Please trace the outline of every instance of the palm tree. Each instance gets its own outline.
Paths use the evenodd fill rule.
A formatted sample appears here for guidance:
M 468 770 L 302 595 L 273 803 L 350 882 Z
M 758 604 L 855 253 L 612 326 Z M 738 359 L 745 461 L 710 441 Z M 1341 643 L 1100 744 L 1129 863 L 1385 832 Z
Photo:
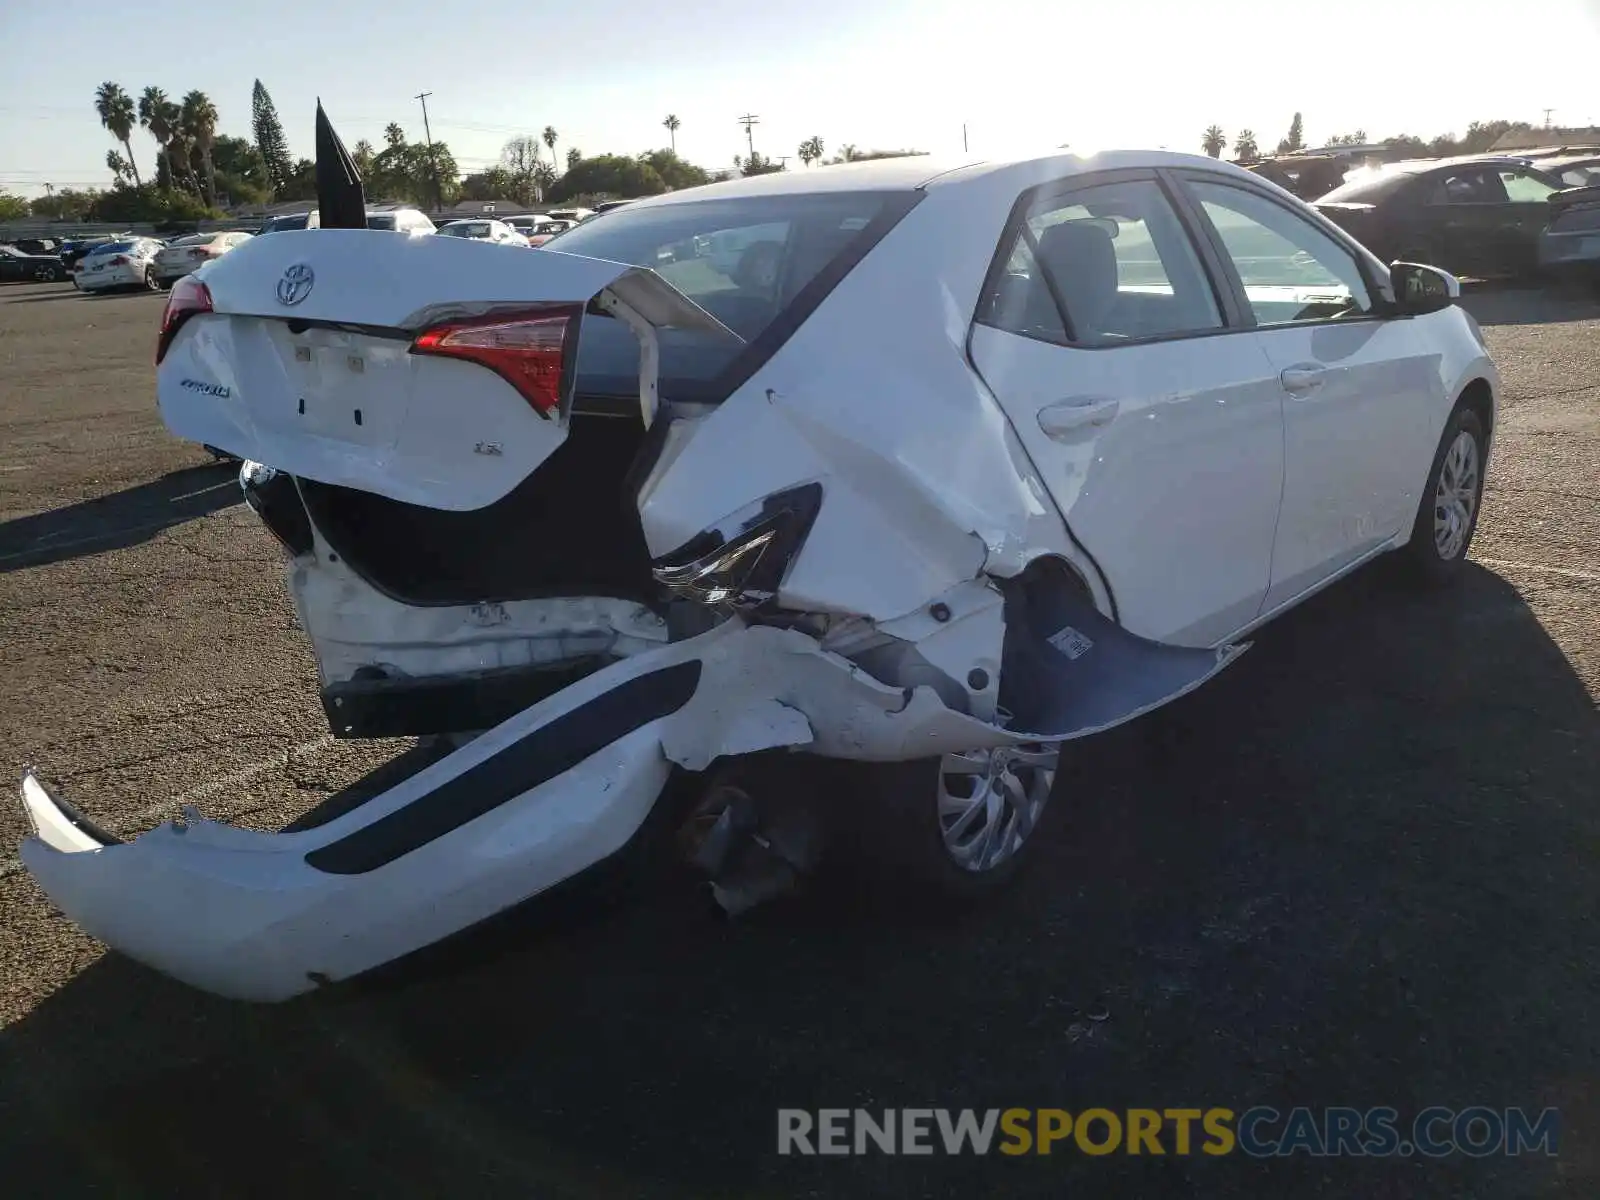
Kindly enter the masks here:
M 95 108 L 103 125 L 123 147 L 126 152 L 126 162 L 137 186 L 142 186 L 131 149 L 130 138 L 136 123 L 136 108 L 133 100 L 118 83 L 107 81 L 98 88 L 95 95 Z
M 1234 148 L 1236 161 L 1243 164 L 1250 164 L 1256 162 L 1259 157 L 1259 148 L 1253 131 L 1246 129 L 1241 131 L 1236 140 Z
M 206 177 L 206 196 L 208 203 L 215 205 L 216 200 L 214 167 L 212 160 L 212 149 L 215 139 L 218 112 L 214 104 L 203 91 L 193 90 L 185 95 L 182 102 L 180 123 L 200 153 Z
M 676 154 L 675 145 L 675 135 L 681 124 L 679 118 L 673 114 L 668 114 L 662 123 L 664 127 L 668 129 L 671 142 L 672 153 Z
M 147 86 L 140 96 L 137 107 L 139 122 L 158 143 L 160 160 L 165 169 L 169 187 L 175 187 L 176 183 L 168 147 L 168 142 L 172 134 L 174 106 L 161 88 L 154 86 Z
M 558 138 L 557 130 L 552 125 L 547 125 L 542 132 L 542 140 L 550 151 L 552 165 L 558 162 L 555 149 Z
M 1227 145 L 1227 139 L 1224 131 L 1219 125 L 1213 124 L 1206 129 L 1202 143 L 1202 148 L 1207 155 L 1214 158 L 1219 158 Z
M 857 147 L 853 144 L 847 144 L 841 149 L 839 161 L 848 163 L 854 161 L 858 152 Z
M 824 144 L 819 136 L 814 135 L 799 144 L 797 154 L 808 168 L 813 162 L 822 160 L 824 152 Z

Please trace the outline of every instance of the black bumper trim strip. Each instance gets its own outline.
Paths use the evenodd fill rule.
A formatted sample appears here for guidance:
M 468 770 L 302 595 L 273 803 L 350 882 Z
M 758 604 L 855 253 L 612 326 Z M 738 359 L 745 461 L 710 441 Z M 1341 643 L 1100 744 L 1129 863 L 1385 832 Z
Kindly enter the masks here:
M 334 842 L 306 853 L 306 864 L 325 873 L 347 875 L 371 872 L 445 835 L 567 771 L 610 744 L 645 725 L 680 710 L 694 695 L 701 676 L 701 662 L 692 660 L 633 678 L 538 728 L 419 799 Z

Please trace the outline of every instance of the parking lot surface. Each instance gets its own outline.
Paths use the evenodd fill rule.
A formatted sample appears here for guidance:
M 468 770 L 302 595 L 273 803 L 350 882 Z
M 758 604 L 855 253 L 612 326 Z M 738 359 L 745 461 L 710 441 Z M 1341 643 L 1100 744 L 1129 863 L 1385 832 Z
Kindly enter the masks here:
M 13 857 L 24 826 L 17 807 L 0 801 L 0 1166 L 8 1195 L 876 1196 L 1008 1195 L 1487 1197 L 1600 1194 L 1600 563 L 1600 308 L 1587 301 L 1500 290 L 1471 296 L 1506 383 L 1473 567 L 1454 593 L 1407 592 L 1379 563 L 1274 624 L 1219 680 L 1152 719 L 1072 749 L 1037 868 L 1011 894 L 958 920 L 933 918 L 869 879 L 840 880 L 727 925 L 686 885 L 618 906 L 555 903 L 460 960 L 394 983 L 272 1009 L 235 1005 L 195 993 L 102 950 L 51 909 Z M 116 834 L 130 834 L 176 814 L 181 803 L 257 828 L 278 827 L 397 748 L 329 740 L 273 541 L 239 500 L 233 472 L 165 433 L 154 406 L 151 360 L 160 296 L 81 297 L 62 285 L 0 288 L 0 767 L 31 764 Z M 1046 1158 L 778 1157 L 777 1108 L 1248 1107 L 1559 1107 L 1560 1151 L 1553 1157 L 1339 1159 L 1085 1155 L 1064 1144 Z

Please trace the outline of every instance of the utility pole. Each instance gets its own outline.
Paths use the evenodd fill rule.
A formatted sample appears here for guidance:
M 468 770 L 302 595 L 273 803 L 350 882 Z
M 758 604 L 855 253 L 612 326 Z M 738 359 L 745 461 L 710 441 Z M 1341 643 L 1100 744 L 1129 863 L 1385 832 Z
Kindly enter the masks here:
M 1544 128 L 1548 129 L 1551 125 L 1551 117 L 1554 109 L 1548 107 L 1543 109 L 1544 117 Z
M 737 119 L 738 123 L 742 124 L 746 129 L 749 152 L 753 158 L 755 152 L 753 146 L 753 126 L 761 121 L 758 115 L 747 114 Z
M 425 92 L 415 96 L 421 103 L 425 129 L 425 138 L 426 142 L 435 198 L 435 213 L 442 213 L 442 194 L 438 171 L 437 162 L 434 156 L 426 100 L 432 92 Z
M 963 153 L 967 153 L 969 151 L 968 142 L 968 129 L 966 123 L 963 123 L 962 129 L 963 141 Z

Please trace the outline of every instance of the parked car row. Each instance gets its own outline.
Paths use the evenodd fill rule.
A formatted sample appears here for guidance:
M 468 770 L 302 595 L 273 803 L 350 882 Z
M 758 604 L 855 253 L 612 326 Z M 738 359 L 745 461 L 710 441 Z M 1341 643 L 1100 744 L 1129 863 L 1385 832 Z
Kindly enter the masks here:
M 1349 175 L 1344 184 L 1314 201 L 1317 209 L 1385 259 L 1428 263 L 1465 276 L 1578 276 L 1600 280 L 1600 187 L 1590 182 L 1576 184 L 1525 157 L 1506 156 L 1400 162 Z M 1562 171 L 1583 172 L 1584 167 L 1562 167 Z

